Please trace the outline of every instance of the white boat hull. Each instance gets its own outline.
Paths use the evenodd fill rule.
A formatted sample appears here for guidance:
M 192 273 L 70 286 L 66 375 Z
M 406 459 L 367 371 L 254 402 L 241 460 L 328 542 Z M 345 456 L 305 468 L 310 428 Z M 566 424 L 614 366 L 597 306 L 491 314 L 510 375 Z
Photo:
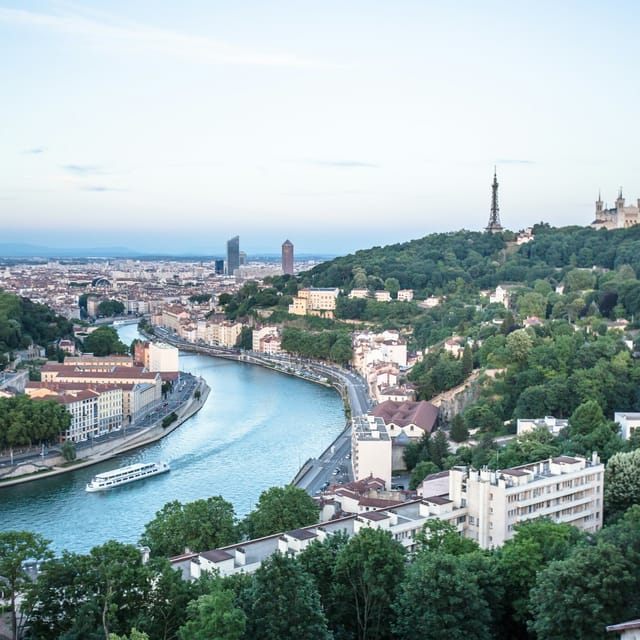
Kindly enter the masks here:
M 169 463 L 163 462 L 156 462 L 158 463 L 138 464 L 97 475 L 86 485 L 85 490 L 88 492 L 94 492 L 103 491 L 146 478 L 170 471 Z

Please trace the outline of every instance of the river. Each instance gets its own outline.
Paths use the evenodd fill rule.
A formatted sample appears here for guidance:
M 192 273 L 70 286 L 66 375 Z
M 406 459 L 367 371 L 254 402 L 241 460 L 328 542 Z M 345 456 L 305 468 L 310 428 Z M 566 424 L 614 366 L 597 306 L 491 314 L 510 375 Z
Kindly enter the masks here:
M 233 504 L 238 518 L 246 515 L 256 503 L 261 492 L 272 486 L 282 486 L 291 481 L 300 467 L 309 457 L 318 457 L 341 431 L 345 423 L 342 400 L 332 389 L 256 366 L 200 355 L 180 353 L 180 369 L 203 377 L 211 389 L 208 399 L 200 411 L 161 441 L 96 465 L 48 479 L 0 489 L 0 530 L 32 530 L 52 541 L 51 548 L 58 553 L 63 550 L 84 552 L 110 539 L 136 544 L 145 525 L 166 502 L 173 500 L 184 502 L 219 495 Z M 171 472 L 108 491 L 87 494 L 83 487 L 95 473 L 135 462 L 165 460 L 171 464 Z M 136 325 L 124 325 L 117 328 L 122 341 L 128 344 L 138 335 Z

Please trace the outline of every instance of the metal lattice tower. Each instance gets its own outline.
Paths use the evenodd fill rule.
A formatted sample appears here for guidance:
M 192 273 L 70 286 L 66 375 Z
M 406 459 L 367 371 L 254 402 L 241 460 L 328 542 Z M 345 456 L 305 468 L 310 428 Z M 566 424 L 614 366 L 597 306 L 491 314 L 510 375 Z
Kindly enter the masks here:
M 503 228 L 500 223 L 498 200 L 498 186 L 496 169 L 494 166 L 494 178 L 492 186 L 492 198 L 490 216 L 488 224 L 484 231 L 490 233 L 502 232 Z

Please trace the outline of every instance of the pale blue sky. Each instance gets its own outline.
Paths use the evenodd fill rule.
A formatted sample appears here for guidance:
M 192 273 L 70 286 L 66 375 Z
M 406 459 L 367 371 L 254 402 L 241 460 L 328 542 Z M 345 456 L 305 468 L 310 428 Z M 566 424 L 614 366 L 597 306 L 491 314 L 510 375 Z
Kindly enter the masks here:
M 220 2 L 216 0 L 73 2 L 0 1 L 0 118 L 3 124 L 0 151 L 0 241 L 20 241 L 61 246 L 114 244 L 155 251 L 224 253 L 227 238 L 238 234 L 245 252 L 276 252 L 288 237 L 299 252 L 346 253 L 359 249 L 422 237 L 435 231 L 484 228 L 488 220 L 493 166 L 498 166 L 502 226 L 517 230 L 543 219 L 555 226 L 590 223 L 599 187 L 604 200 L 612 203 L 621 184 L 628 202 L 640 198 L 639 56 L 640 6 L 637 2 L 347 1 Z

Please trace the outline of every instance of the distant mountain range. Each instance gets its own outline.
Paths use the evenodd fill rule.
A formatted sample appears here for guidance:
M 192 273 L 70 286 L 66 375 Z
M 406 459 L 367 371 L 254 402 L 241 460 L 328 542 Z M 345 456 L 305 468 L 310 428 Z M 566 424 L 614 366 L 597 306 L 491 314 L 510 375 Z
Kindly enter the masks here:
M 0 243 L 0 258 L 33 257 L 44 257 L 48 258 L 57 257 L 133 257 L 144 255 L 125 247 L 77 248 L 53 248 L 39 245 L 35 245 L 23 243 Z
M 187 258 L 192 259 L 221 259 L 225 256 L 215 256 L 196 253 L 171 254 L 167 253 L 146 253 L 125 247 L 117 247 L 55 248 L 32 244 L 22 243 L 0 243 L 0 259 L 33 258 L 121 258 L 156 259 L 168 258 L 173 259 Z M 330 260 L 336 255 L 318 254 L 297 254 L 295 260 Z M 280 254 L 272 254 L 263 253 L 248 257 L 253 260 L 265 261 L 280 260 Z

